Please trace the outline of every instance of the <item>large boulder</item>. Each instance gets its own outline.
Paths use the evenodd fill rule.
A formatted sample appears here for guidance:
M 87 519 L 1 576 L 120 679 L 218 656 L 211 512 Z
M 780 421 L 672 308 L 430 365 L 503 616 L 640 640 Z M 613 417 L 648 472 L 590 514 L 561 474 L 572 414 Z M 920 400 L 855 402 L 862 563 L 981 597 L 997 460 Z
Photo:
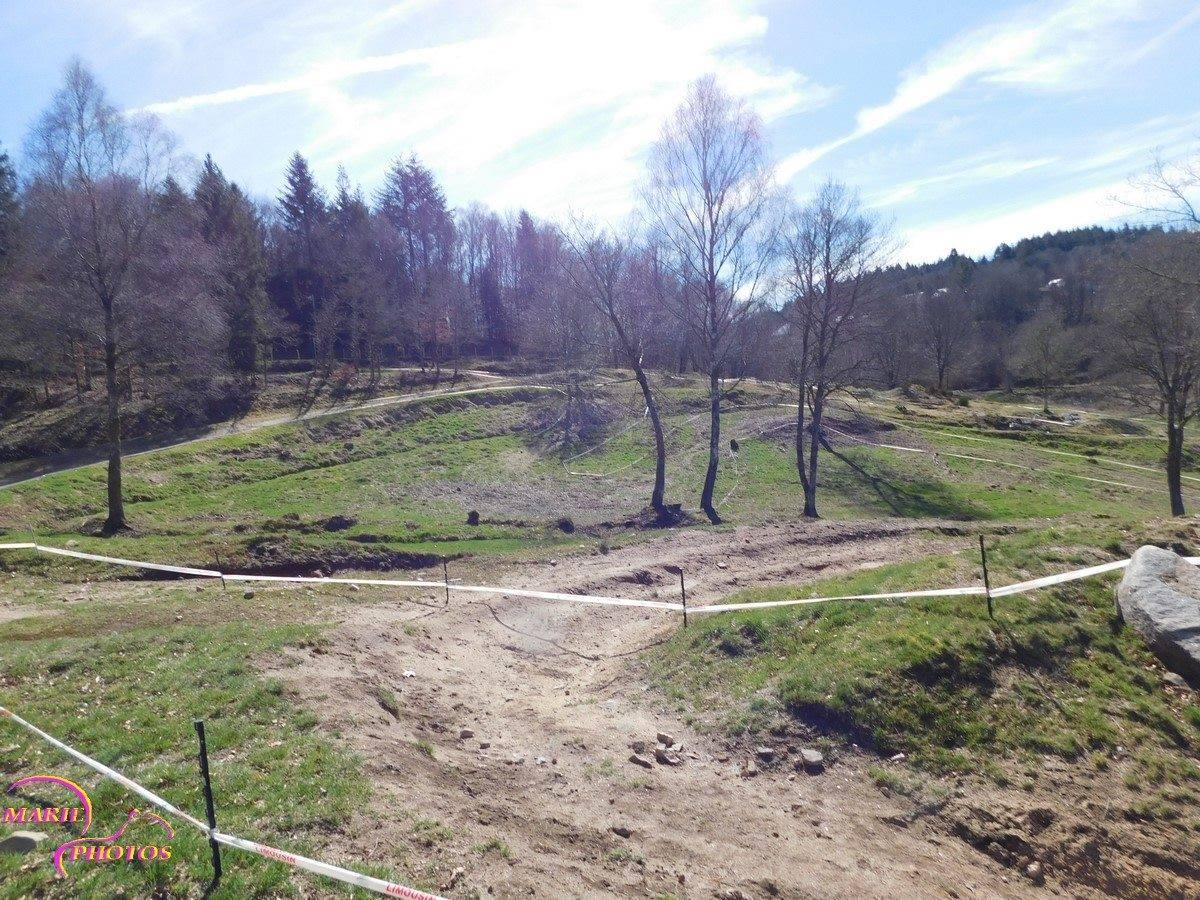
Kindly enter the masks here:
M 1167 667 L 1194 683 L 1200 683 L 1200 570 L 1173 552 L 1152 546 L 1143 546 L 1136 551 L 1117 589 L 1118 612 L 1123 620 L 1137 630 Z

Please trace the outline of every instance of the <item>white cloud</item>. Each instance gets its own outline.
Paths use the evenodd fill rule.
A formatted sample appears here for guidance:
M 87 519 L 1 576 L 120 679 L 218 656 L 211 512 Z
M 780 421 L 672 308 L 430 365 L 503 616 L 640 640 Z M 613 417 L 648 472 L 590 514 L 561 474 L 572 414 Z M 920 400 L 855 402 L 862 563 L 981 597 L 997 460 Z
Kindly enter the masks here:
M 910 200 L 926 192 L 928 188 L 944 188 L 963 185 L 973 185 L 1012 177 L 1052 165 L 1059 161 L 1058 157 L 1043 157 L 1031 159 L 977 159 L 936 174 L 901 182 L 866 198 L 868 204 L 877 208 L 885 207 Z
M 1008 21 L 997 21 L 963 33 L 925 58 L 918 66 L 904 73 L 890 101 L 858 111 L 855 128 L 840 138 L 790 154 L 780 163 L 780 177 L 787 180 L 832 151 L 879 130 L 975 81 L 1041 89 L 1071 88 L 1112 68 L 1108 63 L 1121 40 L 1123 27 L 1148 15 L 1146 0 L 1069 0 L 1048 9 L 1044 4 L 1024 8 Z
M 304 149 L 323 168 L 344 160 L 363 180 L 374 181 L 389 158 L 414 150 L 427 159 L 458 193 L 500 204 L 522 202 L 542 212 L 577 206 L 583 193 L 610 198 L 605 206 L 629 205 L 630 189 L 640 170 L 640 157 L 691 80 L 714 71 L 728 90 L 747 97 L 767 120 L 824 103 L 832 93 L 793 69 L 769 64 L 757 50 L 769 25 L 752 0 L 615 0 L 605 4 L 545 0 L 493 7 L 491 16 L 474 20 L 475 32 L 446 42 L 370 56 L 354 56 L 358 39 L 345 39 L 347 53 L 340 57 L 322 48 L 322 63 L 294 75 L 151 104 L 146 109 L 167 115 L 288 94 L 303 96 L 319 119 Z

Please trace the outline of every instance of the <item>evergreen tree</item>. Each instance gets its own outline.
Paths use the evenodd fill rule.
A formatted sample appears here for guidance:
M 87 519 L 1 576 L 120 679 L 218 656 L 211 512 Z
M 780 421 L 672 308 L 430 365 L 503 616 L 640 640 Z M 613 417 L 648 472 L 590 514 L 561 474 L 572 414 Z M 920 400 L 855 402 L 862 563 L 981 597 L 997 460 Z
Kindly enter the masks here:
M 233 370 L 252 375 L 256 372 L 267 338 L 265 326 L 267 299 L 265 289 L 267 269 L 263 245 L 262 226 L 254 206 L 235 184 L 229 182 L 210 156 L 206 155 L 193 195 L 201 236 L 217 253 L 218 282 L 216 288 L 221 299 L 229 330 L 228 357 Z
M 322 246 L 327 236 L 328 210 L 325 194 L 314 178 L 304 157 L 297 152 L 289 160 L 284 190 L 278 198 L 283 231 L 282 250 L 282 270 L 277 281 L 281 304 L 294 318 L 300 334 L 300 351 L 308 356 L 326 361 L 333 350 L 328 317 L 325 313 L 328 274 Z

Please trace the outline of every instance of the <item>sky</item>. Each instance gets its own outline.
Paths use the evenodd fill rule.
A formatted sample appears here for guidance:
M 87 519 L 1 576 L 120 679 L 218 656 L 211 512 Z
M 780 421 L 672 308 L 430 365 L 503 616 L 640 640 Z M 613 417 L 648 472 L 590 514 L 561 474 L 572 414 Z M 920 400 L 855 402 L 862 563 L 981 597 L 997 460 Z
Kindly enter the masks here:
M 154 112 L 197 159 L 209 152 L 230 177 L 262 199 L 276 196 L 289 154 L 300 150 L 330 186 L 340 163 L 369 195 L 392 160 L 415 152 L 439 177 L 453 206 L 479 202 L 552 218 L 577 213 L 617 223 L 636 203 L 646 152 L 692 80 L 710 72 L 763 117 L 781 185 L 802 199 L 829 176 L 849 183 L 898 234 L 901 260 L 932 261 L 954 249 L 974 256 L 1048 230 L 1129 220 L 1139 195 L 1130 180 L 1158 154 L 1169 160 L 1200 150 L 1200 5 L 1194 0 L 1044 0 L 1038 3 L 928 0 L 472 0 L 3 0 L 0 11 L 0 143 L 19 159 L 26 132 L 59 84 L 70 56 L 81 56 L 121 108 Z

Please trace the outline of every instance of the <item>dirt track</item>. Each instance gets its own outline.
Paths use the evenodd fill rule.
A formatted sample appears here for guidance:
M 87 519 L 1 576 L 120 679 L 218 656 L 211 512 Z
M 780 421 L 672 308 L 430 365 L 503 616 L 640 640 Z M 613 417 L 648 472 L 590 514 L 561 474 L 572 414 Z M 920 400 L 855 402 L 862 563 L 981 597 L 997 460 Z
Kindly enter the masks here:
M 543 896 L 831 897 L 1024 896 L 1033 888 L 953 838 L 884 821 L 903 809 L 883 797 L 864 775 L 866 760 L 850 756 L 817 777 L 794 772 L 789 763 L 747 779 L 738 773 L 749 753 L 689 730 L 640 679 L 635 652 L 679 627 L 674 614 L 504 599 L 481 603 L 426 594 L 415 602 L 396 599 L 349 608 L 324 652 L 297 651 L 271 669 L 322 721 L 363 755 L 376 800 L 351 833 L 365 836 L 337 849 L 348 857 L 395 864 L 387 848 L 413 842 L 415 818 L 450 826 L 409 862 L 454 895 Z M 663 541 L 506 571 L 459 572 L 464 580 L 486 575 L 489 582 L 649 596 L 657 589 L 673 599 L 678 587 L 665 567 L 680 564 L 687 570 L 689 595 L 697 601 L 716 599 L 735 587 L 858 569 L 938 549 L 946 540 L 916 524 L 867 523 L 683 531 Z M 685 744 L 684 765 L 647 770 L 628 762 L 631 741 L 644 740 L 653 748 L 656 731 L 668 731 Z M 511 847 L 511 859 L 477 849 L 494 837 Z M 394 716 L 380 704 L 389 691 L 397 699 Z M 613 833 L 614 826 L 632 830 L 628 839 Z

